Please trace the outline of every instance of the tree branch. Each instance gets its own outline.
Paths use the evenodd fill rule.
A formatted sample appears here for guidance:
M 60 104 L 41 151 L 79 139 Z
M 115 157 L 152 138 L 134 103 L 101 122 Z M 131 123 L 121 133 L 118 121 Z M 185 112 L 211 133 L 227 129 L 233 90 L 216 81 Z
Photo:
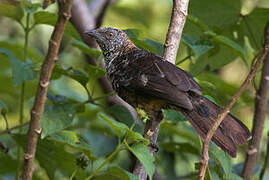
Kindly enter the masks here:
M 27 138 L 26 150 L 24 156 L 24 163 L 23 170 L 21 176 L 21 180 L 31 180 L 32 178 L 34 167 L 34 160 L 35 156 L 38 137 L 41 132 L 41 119 L 44 109 L 49 82 L 55 63 L 58 59 L 57 55 L 58 55 L 59 48 L 62 38 L 64 31 L 65 25 L 71 15 L 71 9 L 73 0 L 58 0 L 59 4 L 59 16 L 53 32 L 51 38 L 49 42 L 49 46 L 47 55 L 42 65 L 41 69 L 39 82 L 38 86 L 33 107 L 31 111 L 31 118 Z
M 169 27 L 164 46 L 164 52 L 163 57 L 170 62 L 174 64 L 175 64 L 177 53 L 181 37 L 186 19 L 187 15 L 188 6 L 189 0 L 173 0 L 173 6 L 170 24 Z
M 14 130 L 17 129 L 21 128 L 29 124 L 29 122 L 25 122 L 27 123 L 20 124 L 11 128 L 1 131 L 0 134 L 1 135 L 9 133 Z
M 252 81 L 256 74 L 257 70 L 258 69 L 260 65 L 266 57 L 269 51 L 269 31 L 267 27 L 266 28 L 267 30 L 265 36 L 264 50 L 261 52 L 256 63 L 252 66 L 251 70 L 243 83 L 237 92 L 236 92 L 231 100 L 224 109 L 218 116 L 218 117 L 209 131 L 204 141 L 203 146 L 203 150 L 200 161 L 201 161 L 201 164 L 199 176 L 199 180 L 203 180 L 205 175 L 206 169 L 208 162 L 209 158 L 208 153 L 209 144 L 211 139 L 218 127 L 229 112 L 234 103 L 236 102 L 239 97 L 247 87 L 251 81 Z
M 256 94 L 255 101 L 255 108 L 253 124 L 252 135 L 253 136 L 250 142 L 248 149 L 246 153 L 246 158 L 243 169 L 242 176 L 244 179 L 249 180 L 252 178 L 253 174 L 254 167 L 256 163 L 257 157 L 258 154 L 264 127 L 266 113 L 267 111 L 267 94 L 269 86 L 269 56 L 268 53 L 262 69 L 262 75 L 259 88 Z M 269 45 L 269 22 L 267 26 L 266 33 L 267 42 Z
M 177 52 L 185 22 L 187 15 L 188 4 L 189 0 L 173 0 L 173 5 L 169 28 L 167 33 L 166 40 L 164 47 L 164 52 L 163 57 L 170 62 L 174 64 L 175 64 Z M 148 120 L 144 131 L 144 136 L 150 140 L 150 144 L 152 145 L 156 144 L 157 139 L 160 126 L 160 123 L 162 119 L 162 115 L 161 117 L 158 111 L 158 114 L 154 115 L 151 116 L 150 120 Z M 141 180 L 146 180 L 147 176 L 146 172 L 142 164 L 138 161 L 137 161 L 135 166 L 134 169 L 133 174 L 137 175 Z M 154 151 L 155 149 L 150 146 L 148 148 L 151 155 L 154 155 Z
M 70 20 L 81 36 L 83 40 L 89 47 L 96 48 L 98 47 L 96 43 L 93 39 L 88 36 L 85 36 L 84 31 L 97 28 L 97 22 L 98 22 L 100 26 L 100 14 L 104 14 L 107 8 L 104 6 L 106 6 L 112 1 L 110 0 L 94 0 L 90 2 L 89 6 L 88 7 L 85 1 L 86 0 L 75 0 L 75 2 L 72 9 L 72 17 Z M 136 111 L 129 104 L 124 101 L 117 95 L 114 95 L 107 98 L 107 101 L 109 105 L 121 105 L 126 107 L 135 119 L 136 119 Z M 111 84 L 106 77 L 103 77 L 98 79 L 100 85 L 106 94 L 113 92 L 113 88 L 112 88 Z M 87 60 L 89 64 L 96 65 L 96 62 L 88 56 L 86 56 Z M 100 66 L 104 67 L 104 62 L 105 61 L 101 60 Z
M 269 132 L 268 130 L 267 137 L 267 147 L 266 154 L 264 162 L 260 175 L 259 179 L 262 180 L 264 176 L 266 169 L 268 165 L 269 157 Z

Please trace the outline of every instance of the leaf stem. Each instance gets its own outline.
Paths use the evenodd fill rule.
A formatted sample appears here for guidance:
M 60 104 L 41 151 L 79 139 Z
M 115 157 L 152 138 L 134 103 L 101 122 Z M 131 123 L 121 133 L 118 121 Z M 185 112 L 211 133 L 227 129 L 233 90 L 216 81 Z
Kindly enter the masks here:
M 8 121 L 5 113 L 3 114 L 2 114 L 6 124 L 6 130 L 10 129 L 9 128 Z
M 116 151 L 114 151 L 100 164 L 91 174 L 86 180 L 89 180 L 95 176 L 100 170 L 101 169 L 110 161 L 111 161 L 112 158 L 116 155 L 122 150 L 122 143 L 119 143 L 115 150 Z
M 75 176 L 78 170 L 79 169 L 75 169 L 70 178 L 69 179 L 69 180 L 73 180 L 73 179 Z

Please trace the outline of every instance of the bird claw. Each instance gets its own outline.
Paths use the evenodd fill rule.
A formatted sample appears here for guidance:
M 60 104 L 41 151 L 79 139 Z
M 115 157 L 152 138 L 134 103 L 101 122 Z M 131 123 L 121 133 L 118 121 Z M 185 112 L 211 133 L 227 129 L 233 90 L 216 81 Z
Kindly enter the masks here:
M 159 151 L 159 148 L 157 144 L 155 143 L 150 143 L 149 146 L 150 148 L 151 146 L 152 150 L 153 148 L 155 153 Z

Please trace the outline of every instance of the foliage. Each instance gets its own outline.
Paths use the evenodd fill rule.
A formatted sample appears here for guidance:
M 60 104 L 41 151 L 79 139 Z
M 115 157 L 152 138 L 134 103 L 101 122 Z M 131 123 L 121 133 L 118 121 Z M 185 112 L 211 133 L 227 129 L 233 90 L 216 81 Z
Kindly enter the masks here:
M 197 171 L 201 149 L 201 141 L 193 129 L 182 114 L 173 110 L 163 109 L 164 119 L 161 125 L 158 143 L 159 149 L 155 161 L 147 149 L 148 140 L 143 137 L 143 122 L 134 118 L 124 106 L 108 106 L 104 99 L 112 94 L 104 94 L 98 84 L 97 79 L 105 76 L 105 70 L 98 66 L 90 65 L 84 62 L 85 58 L 84 54 L 98 61 L 102 56 L 100 50 L 90 48 L 84 43 L 72 24 L 68 22 L 58 61 L 54 69 L 42 120 L 42 133 L 38 142 L 34 175 L 34 179 L 112 179 L 137 180 L 137 177 L 131 174 L 133 163 L 129 155 L 135 156 L 142 162 L 151 180 L 155 170 L 155 164 L 158 164 L 157 169 L 165 179 L 178 179 L 184 175 L 193 175 L 188 179 L 197 179 Z M 19 118 L 28 123 L 30 110 L 34 98 L 40 67 L 45 54 L 49 36 L 47 32 L 55 23 L 57 19 L 57 8 L 53 1 L 46 2 L 49 7 L 45 10 L 41 8 L 41 2 L 37 3 L 26 1 L 21 2 L 0 0 L 0 25 L 8 29 L 1 28 L 0 45 L 1 68 L 0 75 L 0 118 L 1 130 L 5 130 L 5 120 L 7 120 L 10 128 L 21 124 L 21 128 L 13 130 L 10 134 L 0 135 L 0 142 L 11 150 L 6 154 L 0 149 L 0 179 L 14 179 L 22 167 L 22 157 L 19 148 L 25 148 L 27 126 L 22 126 Z M 256 6 L 247 14 L 241 15 L 243 1 L 221 0 L 190 0 L 189 14 L 183 34 L 177 59 L 177 64 L 191 73 L 200 84 L 208 98 L 223 106 L 228 102 L 240 83 L 234 84 L 225 80 L 221 72 L 226 68 L 228 64 L 235 63 L 238 58 L 241 63 L 241 67 L 232 67 L 233 71 L 249 70 L 252 58 L 260 51 L 263 37 L 263 29 L 269 17 L 269 9 Z M 137 46 L 162 56 L 163 47 L 161 42 L 165 37 L 167 24 L 171 5 L 170 1 L 152 0 L 138 1 L 123 0 L 110 6 L 104 21 L 105 25 L 120 27 L 126 27 L 125 31 Z M 239 166 L 243 161 L 241 150 L 238 158 L 232 161 L 228 155 L 219 149 L 212 143 L 210 147 L 210 162 L 205 179 L 229 179 L 240 180 L 240 170 Z M 244 123 L 249 124 L 249 116 L 253 111 L 252 107 L 254 102 L 252 87 L 241 96 L 232 112 L 241 119 L 246 119 Z M 256 175 L 258 175 L 263 156 L 262 154 L 258 161 Z M 260 150 L 264 152 L 264 145 Z

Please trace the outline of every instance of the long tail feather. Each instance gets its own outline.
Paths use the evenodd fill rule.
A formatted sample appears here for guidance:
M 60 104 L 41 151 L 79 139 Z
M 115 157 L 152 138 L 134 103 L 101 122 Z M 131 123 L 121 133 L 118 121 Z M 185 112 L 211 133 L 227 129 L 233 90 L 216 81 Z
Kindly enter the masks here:
M 246 126 L 239 120 L 230 114 L 228 114 L 222 122 L 212 138 L 213 142 L 226 152 L 233 157 L 236 157 L 237 144 L 244 144 L 247 140 L 251 138 L 251 134 Z M 193 110 L 179 109 L 186 117 L 190 122 L 202 139 L 205 139 L 207 133 L 209 129 L 217 118 L 218 114 L 221 113 L 222 109 L 214 103 L 204 97 L 200 95 L 191 95 L 190 97 L 193 105 Z

